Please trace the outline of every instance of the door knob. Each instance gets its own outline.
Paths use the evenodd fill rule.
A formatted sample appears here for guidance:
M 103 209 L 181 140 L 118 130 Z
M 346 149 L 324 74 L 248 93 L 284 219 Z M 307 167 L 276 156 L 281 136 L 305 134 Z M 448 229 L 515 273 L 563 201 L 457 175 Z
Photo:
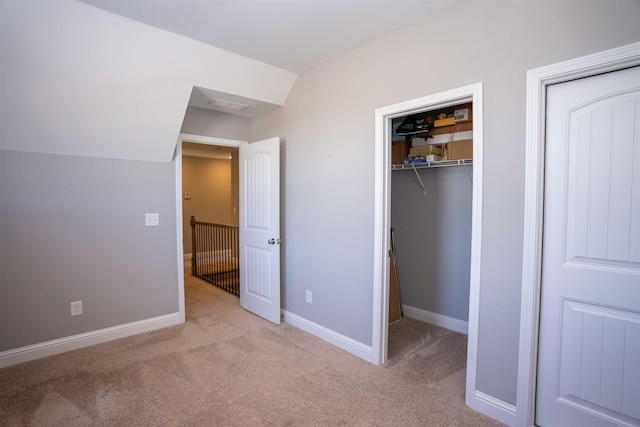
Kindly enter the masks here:
M 277 238 L 279 239 L 277 239 L 272 238 L 268 240 L 268 242 L 270 245 L 279 244 L 281 243 L 281 239 Z

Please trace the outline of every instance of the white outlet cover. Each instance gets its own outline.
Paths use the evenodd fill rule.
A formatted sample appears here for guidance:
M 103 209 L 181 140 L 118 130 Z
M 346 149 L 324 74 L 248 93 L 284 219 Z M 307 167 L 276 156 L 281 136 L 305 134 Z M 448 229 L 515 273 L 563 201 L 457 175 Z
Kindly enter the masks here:
M 70 312 L 71 316 L 75 316 L 82 315 L 82 301 L 75 301 L 70 303 Z
M 159 213 L 146 213 L 145 216 L 145 226 L 158 226 L 159 224 Z

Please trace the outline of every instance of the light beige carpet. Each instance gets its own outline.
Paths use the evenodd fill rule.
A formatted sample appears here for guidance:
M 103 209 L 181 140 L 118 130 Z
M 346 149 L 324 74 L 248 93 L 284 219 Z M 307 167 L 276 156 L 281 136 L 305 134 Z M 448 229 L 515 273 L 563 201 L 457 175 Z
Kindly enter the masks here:
M 497 426 L 501 424 L 469 409 L 464 402 L 466 336 L 404 318 L 390 327 L 390 358 L 385 367 L 376 367 L 288 324 L 273 325 L 241 309 L 237 298 L 188 275 L 185 279 L 187 323 L 182 325 L 147 333 L 18 365 L 0 370 L 0 426 L 70 426 L 83 425 L 152 426 Z

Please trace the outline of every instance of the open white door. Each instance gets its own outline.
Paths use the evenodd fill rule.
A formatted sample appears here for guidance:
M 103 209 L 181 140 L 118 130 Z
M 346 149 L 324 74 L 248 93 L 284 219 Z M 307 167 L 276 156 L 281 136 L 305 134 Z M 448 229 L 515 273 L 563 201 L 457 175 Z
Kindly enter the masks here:
M 276 137 L 242 146 L 239 150 L 240 218 L 239 224 L 240 254 L 240 303 L 243 308 L 276 324 L 280 324 L 280 259 L 279 168 L 280 139 Z

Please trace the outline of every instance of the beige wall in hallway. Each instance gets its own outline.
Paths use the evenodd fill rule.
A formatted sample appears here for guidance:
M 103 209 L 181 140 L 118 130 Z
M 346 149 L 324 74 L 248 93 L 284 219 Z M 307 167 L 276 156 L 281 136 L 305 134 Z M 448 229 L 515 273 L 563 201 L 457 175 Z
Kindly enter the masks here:
M 198 220 L 208 222 L 229 225 L 238 225 L 237 203 L 238 197 L 238 187 L 234 184 L 233 173 L 237 174 L 237 168 L 232 167 L 233 160 L 215 159 L 183 156 L 182 186 L 184 254 L 191 253 L 191 230 L 189 222 L 191 216 L 195 216 Z M 184 193 L 190 193 L 191 199 L 185 199 Z

